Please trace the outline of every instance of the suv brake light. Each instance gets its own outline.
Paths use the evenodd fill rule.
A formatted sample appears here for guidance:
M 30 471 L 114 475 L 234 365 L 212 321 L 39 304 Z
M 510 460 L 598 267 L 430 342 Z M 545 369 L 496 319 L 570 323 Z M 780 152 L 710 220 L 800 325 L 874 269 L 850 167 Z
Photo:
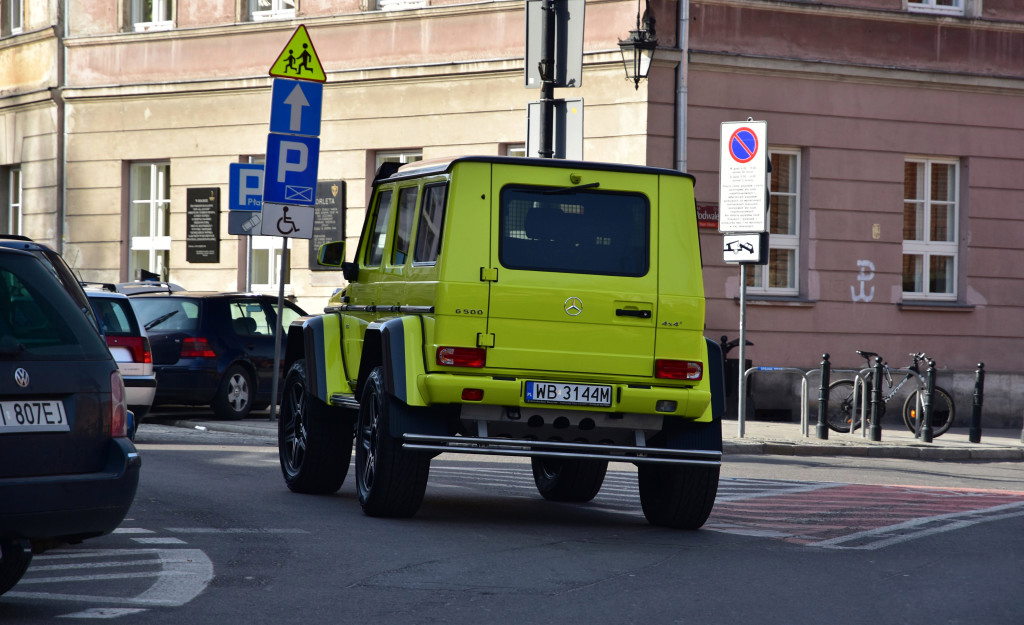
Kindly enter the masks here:
M 122 347 L 126 349 L 130 352 L 133 362 L 138 363 L 148 364 L 152 363 L 152 352 L 150 343 L 148 337 L 134 336 L 112 336 L 108 335 L 106 338 L 108 347 Z
M 202 337 L 187 337 L 183 339 L 180 355 L 180 358 L 216 358 L 216 354 L 208 340 Z
M 111 387 L 111 437 L 127 437 L 127 408 L 124 385 L 121 374 L 116 370 L 111 373 L 110 379 Z
M 486 358 L 486 351 L 482 348 L 452 347 L 438 347 L 436 354 L 436 360 L 438 365 L 463 367 L 480 368 L 485 366 Z
M 655 378 L 690 381 L 701 381 L 703 374 L 703 367 L 702 362 L 661 359 L 657 359 L 655 367 Z

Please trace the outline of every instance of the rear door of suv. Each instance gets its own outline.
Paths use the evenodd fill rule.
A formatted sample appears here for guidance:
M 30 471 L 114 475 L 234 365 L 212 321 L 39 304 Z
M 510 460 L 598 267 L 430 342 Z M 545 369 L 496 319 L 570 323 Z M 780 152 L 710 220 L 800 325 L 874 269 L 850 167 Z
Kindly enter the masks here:
M 658 239 L 651 234 L 651 223 L 657 223 L 658 177 L 610 171 L 535 166 L 526 171 L 523 167 L 495 164 L 492 171 L 492 205 L 491 264 L 499 270 L 490 287 L 487 328 L 494 346 L 487 353 L 488 368 L 545 372 L 554 379 L 564 376 L 625 376 L 648 377 L 653 376 L 658 283 Z

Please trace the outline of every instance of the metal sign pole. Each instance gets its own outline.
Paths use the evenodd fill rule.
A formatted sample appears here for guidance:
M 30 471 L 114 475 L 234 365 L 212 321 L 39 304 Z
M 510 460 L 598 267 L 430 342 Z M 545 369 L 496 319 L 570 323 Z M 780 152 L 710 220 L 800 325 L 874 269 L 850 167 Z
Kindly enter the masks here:
M 743 439 L 745 432 L 745 413 L 746 407 L 745 394 L 745 377 L 744 373 L 746 344 L 745 332 L 746 302 L 746 264 L 740 264 L 740 305 L 739 328 L 739 345 L 738 382 L 737 386 L 738 392 L 738 437 Z
M 289 260 L 288 255 L 288 237 L 282 237 L 282 244 L 281 265 L 279 281 L 279 287 L 275 325 L 275 339 L 272 383 L 269 420 L 274 421 L 277 417 L 277 403 L 281 356 L 282 334 L 282 320 L 284 304 L 284 288 Z

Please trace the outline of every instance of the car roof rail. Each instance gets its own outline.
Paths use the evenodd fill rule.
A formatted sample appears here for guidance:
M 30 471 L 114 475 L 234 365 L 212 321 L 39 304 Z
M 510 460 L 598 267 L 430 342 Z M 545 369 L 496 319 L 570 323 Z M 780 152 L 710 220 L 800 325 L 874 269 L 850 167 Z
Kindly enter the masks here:
M 115 284 L 111 283 L 98 282 L 88 281 L 78 281 L 83 288 L 88 287 L 96 287 L 101 289 L 105 291 L 117 292 L 117 288 Z

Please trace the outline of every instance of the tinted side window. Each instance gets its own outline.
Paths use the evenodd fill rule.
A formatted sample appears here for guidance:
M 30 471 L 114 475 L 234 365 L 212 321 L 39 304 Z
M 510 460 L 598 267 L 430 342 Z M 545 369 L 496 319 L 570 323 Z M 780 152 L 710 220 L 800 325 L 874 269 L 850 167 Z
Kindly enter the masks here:
M 499 246 L 499 260 L 503 266 L 514 269 L 607 275 L 644 276 L 649 268 L 649 234 L 650 208 L 646 197 L 641 194 L 609 192 L 590 190 L 550 193 L 548 189 L 537 187 L 507 187 L 502 191 L 500 211 L 501 231 Z
M 99 319 L 105 334 L 109 336 L 131 336 L 138 335 L 139 331 L 134 319 L 134 314 L 127 308 L 131 306 L 127 300 L 97 297 L 92 300 L 93 307 Z
M 273 327 L 261 302 L 257 300 L 236 300 L 229 304 L 232 328 L 235 334 L 240 336 L 273 335 Z
M 382 260 L 385 247 L 391 207 L 392 190 L 384 190 L 378 196 L 377 203 L 374 213 L 374 219 L 371 231 L 371 237 L 368 243 L 366 261 L 366 266 L 379 266 Z
M 433 184 L 424 187 L 422 205 L 417 231 L 416 244 L 414 250 L 414 262 L 436 262 L 439 254 L 445 207 L 447 184 Z
M 395 241 L 392 259 L 393 264 L 404 264 L 407 258 L 410 246 L 413 222 L 415 214 L 418 187 L 406 187 L 399 190 L 397 222 Z

